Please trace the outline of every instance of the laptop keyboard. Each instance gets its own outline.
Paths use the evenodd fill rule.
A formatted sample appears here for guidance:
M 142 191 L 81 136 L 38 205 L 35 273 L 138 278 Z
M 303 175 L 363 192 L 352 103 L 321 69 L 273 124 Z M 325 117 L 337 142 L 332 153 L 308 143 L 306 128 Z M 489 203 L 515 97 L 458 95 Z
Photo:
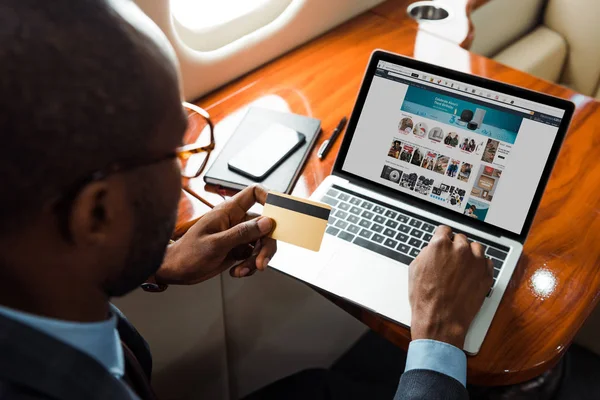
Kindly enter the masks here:
M 431 239 L 437 224 L 434 222 L 342 188 L 333 186 L 320 201 L 333 206 L 328 222 L 326 233 L 347 241 L 353 244 L 408 265 L 414 260 Z M 479 242 L 484 248 L 486 256 L 491 259 L 494 265 L 494 286 L 501 270 L 509 249 L 503 246 L 490 243 L 479 238 L 467 236 L 469 241 Z

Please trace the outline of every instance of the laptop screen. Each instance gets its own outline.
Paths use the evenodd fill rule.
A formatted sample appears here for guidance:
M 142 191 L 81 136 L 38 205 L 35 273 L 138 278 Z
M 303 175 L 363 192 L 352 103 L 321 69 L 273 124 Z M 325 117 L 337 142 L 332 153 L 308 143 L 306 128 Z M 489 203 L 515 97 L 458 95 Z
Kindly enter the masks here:
M 343 164 L 342 170 L 453 211 L 518 234 L 522 231 L 565 112 L 564 110 L 423 72 L 385 61 L 379 61 Z

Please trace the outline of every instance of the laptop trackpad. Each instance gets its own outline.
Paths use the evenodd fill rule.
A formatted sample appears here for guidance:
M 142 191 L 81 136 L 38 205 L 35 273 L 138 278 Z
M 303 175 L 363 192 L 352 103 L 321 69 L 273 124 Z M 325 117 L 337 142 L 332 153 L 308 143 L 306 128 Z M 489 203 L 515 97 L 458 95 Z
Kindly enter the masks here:
M 372 252 L 363 250 L 353 245 L 345 244 L 338 248 L 327 266 L 325 266 L 316 280 L 319 286 L 329 291 L 405 325 L 410 325 L 410 308 L 408 300 L 408 266 Z

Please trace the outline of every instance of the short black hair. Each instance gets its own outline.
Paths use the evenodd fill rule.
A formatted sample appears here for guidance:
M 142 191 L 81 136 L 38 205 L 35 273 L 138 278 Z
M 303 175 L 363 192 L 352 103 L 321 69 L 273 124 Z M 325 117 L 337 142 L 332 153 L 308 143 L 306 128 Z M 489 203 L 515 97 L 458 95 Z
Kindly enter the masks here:
M 143 157 L 148 150 L 146 145 L 162 118 L 162 99 L 166 91 L 177 90 L 177 76 L 157 45 L 129 24 L 104 1 L 94 0 L 5 0 L 0 3 L 0 186 L 0 225 L 4 226 L 38 209 L 54 195 L 83 177 L 114 162 Z

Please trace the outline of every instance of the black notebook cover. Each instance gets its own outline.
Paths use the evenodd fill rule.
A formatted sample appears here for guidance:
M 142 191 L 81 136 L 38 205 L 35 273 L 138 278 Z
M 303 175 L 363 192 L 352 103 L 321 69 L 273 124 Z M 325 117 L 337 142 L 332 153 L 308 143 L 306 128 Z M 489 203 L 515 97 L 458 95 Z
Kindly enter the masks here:
M 257 138 L 274 122 L 279 123 L 306 135 L 305 143 L 291 155 L 260 183 L 268 189 L 284 193 L 290 193 L 315 142 L 320 130 L 320 120 L 300 115 L 256 107 L 251 107 L 246 114 L 239 125 L 217 157 L 206 174 L 204 179 L 207 184 L 217 185 L 233 189 L 242 189 L 257 182 L 230 170 L 228 166 L 228 161 L 251 142 Z

